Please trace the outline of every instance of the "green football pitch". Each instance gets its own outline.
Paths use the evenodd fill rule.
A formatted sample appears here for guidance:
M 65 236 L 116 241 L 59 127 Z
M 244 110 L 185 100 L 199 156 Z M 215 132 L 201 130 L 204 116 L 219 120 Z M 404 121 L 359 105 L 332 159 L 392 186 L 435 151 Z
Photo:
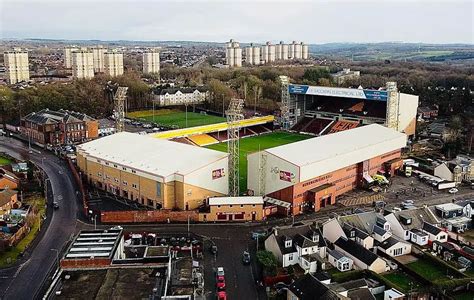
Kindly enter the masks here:
M 208 115 L 192 112 L 188 112 L 186 117 L 186 112 L 178 111 L 167 110 L 162 113 L 158 109 L 153 117 L 153 111 L 145 111 L 141 114 L 137 114 L 131 115 L 135 118 L 152 122 L 165 126 L 175 127 L 182 128 L 190 127 L 213 124 L 222 122 L 226 122 L 226 119 L 218 116 Z
M 239 166 L 240 174 L 239 183 L 241 194 L 247 190 L 247 155 L 258 151 L 307 139 L 313 136 L 284 132 L 274 132 L 272 133 L 246 138 L 240 140 L 240 149 Z M 216 144 L 205 146 L 207 148 L 225 152 L 227 151 L 227 142 Z

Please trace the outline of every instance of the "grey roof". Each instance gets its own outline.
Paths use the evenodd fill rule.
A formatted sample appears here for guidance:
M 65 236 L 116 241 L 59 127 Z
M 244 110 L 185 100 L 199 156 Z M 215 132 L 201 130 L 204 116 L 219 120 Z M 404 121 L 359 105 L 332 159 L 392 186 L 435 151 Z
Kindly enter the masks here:
M 328 255 L 330 255 L 338 260 L 339 259 L 344 258 L 342 257 L 346 257 L 345 255 L 340 252 L 336 250 L 328 250 Z
M 181 88 L 157 88 L 154 90 L 153 91 L 154 94 L 159 95 L 171 94 L 175 94 L 176 92 L 180 91 L 183 93 L 192 93 L 197 90 L 200 92 L 206 92 L 208 89 L 204 87 L 183 87 Z
M 320 299 L 323 300 L 327 300 L 338 299 L 338 296 L 325 285 L 318 280 L 311 274 L 306 274 L 301 277 L 291 284 L 290 284 L 288 288 L 291 292 L 297 296 L 299 300 L 316 300 Z
M 381 226 L 375 225 L 373 229 L 373 232 L 381 236 L 383 236 L 387 231 L 380 227 Z
M 424 221 L 422 228 L 425 231 L 434 235 L 436 235 L 440 233 L 442 231 L 441 228 L 438 227 L 432 224 L 425 222 Z
M 55 111 L 47 109 L 44 109 L 37 112 L 33 112 L 27 115 L 22 119 L 33 123 L 42 125 L 46 124 L 69 123 L 78 123 L 84 121 L 95 120 L 89 116 L 85 114 L 73 111 L 63 110 Z
M 348 292 L 348 297 L 352 300 L 374 300 L 376 299 L 374 295 L 372 294 L 368 288 L 358 288 L 360 289 L 353 290 Z
M 387 250 L 388 249 L 394 245 L 400 242 L 402 242 L 393 237 L 389 237 L 389 238 L 378 244 L 378 246 L 382 248 L 383 249 Z
M 369 212 L 354 214 L 340 217 L 340 221 L 346 223 L 351 224 L 351 225 L 368 233 L 372 233 L 374 225 L 376 222 L 378 216 L 380 215 L 373 211 L 369 211 Z
M 419 229 L 415 228 L 413 229 L 409 230 L 417 235 L 422 236 L 427 236 L 427 234 Z
M 370 251 L 362 246 L 356 242 L 345 238 L 346 237 L 341 237 L 337 240 L 336 240 L 335 244 L 346 252 L 350 254 L 354 257 L 365 263 L 365 264 L 370 266 L 373 262 L 375 262 L 378 257 L 376 254 Z
M 406 225 L 400 222 L 400 225 L 405 229 L 409 230 L 415 228 L 422 228 L 424 222 L 428 222 L 434 224 L 438 223 L 438 221 L 434 215 L 430 210 L 431 209 L 424 207 L 419 208 L 401 211 L 399 212 L 393 212 L 393 213 L 399 222 L 400 220 L 400 216 L 408 217 L 412 219 L 412 224 Z
M 286 227 L 283 228 L 279 227 L 275 228 L 272 235 L 274 235 L 276 229 L 277 233 L 276 239 L 280 250 L 282 254 L 286 254 L 296 252 L 295 244 L 301 247 L 308 247 L 313 246 L 326 247 L 327 245 L 325 240 L 320 230 L 312 225 L 302 225 L 304 226 Z M 292 247 L 285 247 L 285 241 L 286 237 L 292 239 Z M 315 232 L 319 237 L 317 243 L 312 242 L 312 236 Z
M 341 292 L 358 290 L 359 289 L 368 287 L 368 285 L 367 281 L 363 278 L 359 279 L 357 279 L 345 282 L 339 283 L 334 283 L 329 285 L 330 289 L 335 291 L 339 293 Z
M 354 230 L 355 234 L 355 236 L 361 239 L 365 239 L 365 238 L 369 237 L 369 234 L 366 232 L 358 228 L 347 223 L 344 223 L 343 225 L 343 229 L 348 237 L 349 235 L 350 237 L 350 231 Z

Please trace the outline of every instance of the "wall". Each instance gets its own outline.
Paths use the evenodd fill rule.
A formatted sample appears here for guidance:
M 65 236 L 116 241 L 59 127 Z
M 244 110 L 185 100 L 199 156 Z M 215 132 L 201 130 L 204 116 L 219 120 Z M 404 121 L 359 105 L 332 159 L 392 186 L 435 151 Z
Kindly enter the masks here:
M 111 265 L 111 260 L 108 258 L 94 258 L 92 259 L 62 259 L 60 263 L 62 269 L 78 269 L 85 268 L 83 269 L 90 268 L 105 268 Z
M 331 243 L 333 243 L 340 237 L 346 237 L 346 235 L 343 230 L 339 223 L 336 219 L 331 219 L 323 224 L 323 231 L 322 229 L 323 237 L 326 239 Z
M 264 216 L 263 204 L 252 206 L 254 205 L 237 205 L 220 205 L 220 207 L 216 205 L 210 206 L 210 213 L 201 213 L 199 216 L 200 221 L 206 221 L 210 222 L 219 221 L 228 221 L 228 218 L 219 220 L 218 217 L 219 214 L 229 215 L 233 215 L 232 220 L 233 221 L 241 222 L 246 221 L 252 221 L 252 215 L 256 215 L 254 221 L 259 221 L 263 220 Z M 243 213 L 243 219 L 235 219 L 235 215 Z
M 86 127 L 87 131 L 86 134 L 86 138 L 90 139 L 94 139 L 98 137 L 99 132 L 99 122 L 96 120 L 92 120 L 90 121 L 86 121 Z
M 195 222 L 199 221 L 198 211 L 182 211 L 160 210 L 152 210 L 150 211 L 106 211 L 101 213 L 101 222 L 106 223 L 164 223 L 168 221 L 168 218 L 172 222 L 187 222 L 189 217 L 189 221 Z
M 409 94 L 399 93 L 399 117 L 398 115 L 399 121 L 398 131 L 402 131 L 404 130 L 406 134 L 410 136 L 415 134 L 416 119 L 418 106 L 419 98 L 418 96 Z

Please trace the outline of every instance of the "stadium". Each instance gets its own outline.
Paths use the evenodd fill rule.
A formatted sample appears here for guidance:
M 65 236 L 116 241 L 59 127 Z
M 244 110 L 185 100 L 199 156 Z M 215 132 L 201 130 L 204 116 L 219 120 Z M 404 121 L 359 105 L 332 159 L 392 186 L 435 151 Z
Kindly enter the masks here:
M 317 211 L 323 207 L 335 204 L 336 197 L 357 187 L 363 186 L 365 182 L 371 183 L 373 175 L 385 168 L 387 164 L 395 163 L 400 159 L 401 149 L 406 146 L 407 136 L 392 129 L 376 124 L 360 127 L 268 149 L 248 155 L 248 177 L 247 181 L 249 194 L 266 196 L 267 201 L 288 210 L 286 213 L 299 214 L 305 211 Z
M 288 116 L 289 128 L 294 131 L 318 135 L 324 135 L 358 127 L 369 124 L 381 124 L 412 137 L 415 133 L 417 108 L 418 108 L 418 96 L 398 92 L 395 82 L 388 82 L 385 89 L 374 90 L 368 89 L 356 89 L 288 84 Z
M 228 154 L 226 153 L 203 148 L 137 134 L 121 132 L 89 142 L 83 144 L 77 147 L 77 164 L 92 186 L 102 189 L 110 193 L 139 203 L 150 208 L 161 209 L 173 209 L 188 210 L 195 209 L 202 205 L 204 200 L 211 197 L 228 195 Z

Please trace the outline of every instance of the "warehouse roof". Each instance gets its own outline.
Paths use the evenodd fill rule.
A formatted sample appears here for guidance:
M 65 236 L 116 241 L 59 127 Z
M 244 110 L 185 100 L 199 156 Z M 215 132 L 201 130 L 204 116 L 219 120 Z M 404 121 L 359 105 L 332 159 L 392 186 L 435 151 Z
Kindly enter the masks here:
M 180 174 L 185 175 L 223 158 L 227 157 L 227 153 L 161 139 L 154 138 L 149 136 L 125 132 L 121 132 L 92 141 L 78 146 L 78 153 L 85 152 L 87 155 L 123 166 L 155 175 L 164 177 L 175 174 Z
M 389 128 L 376 124 L 373 124 L 309 139 L 272 148 L 265 150 L 267 152 L 283 159 L 301 168 L 300 181 L 306 180 L 349 166 L 386 153 L 400 149 L 406 146 L 406 135 Z
M 231 205 L 229 204 L 241 205 L 239 204 L 245 205 L 258 204 L 263 205 L 264 201 L 263 202 L 263 197 L 259 196 L 252 196 L 250 197 L 215 197 L 209 198 L 209 205 Z

